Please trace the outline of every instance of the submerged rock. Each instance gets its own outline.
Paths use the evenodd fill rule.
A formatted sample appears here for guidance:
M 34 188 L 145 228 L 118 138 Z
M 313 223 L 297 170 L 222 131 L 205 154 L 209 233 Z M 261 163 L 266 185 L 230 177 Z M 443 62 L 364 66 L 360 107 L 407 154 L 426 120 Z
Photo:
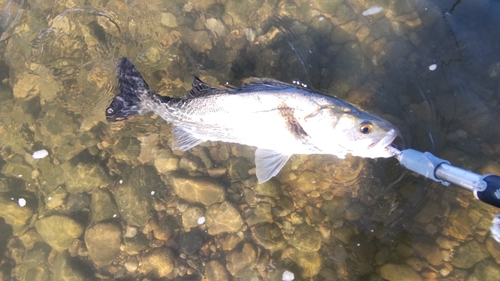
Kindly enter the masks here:
M 302 276 L 304 278 L 308 278 L 317 275 L 320 271 L 323 264 L 323 260 L 321 256 L 318 252 L 305 252 L 298 250 L 294 250 L 294 256 L 298 265 L 303 269 Z
M 350 238 L 349 245 L 352 252 L 362 263 L 366 263 L 367 264 L 372 263 L 372 262 L 374 258 L 376 247 L 373 243 L 373 242 L 368 239 L 365 237 L 359 234 L 355 234 Z
M 51 101 L 57 96 L 57 92 L 61 91 L 63 88 L 59 81 L 56 80 L 51 70 L 41 65 L 37 65 L 37 75 L 30 74 L 29 72 L 23 72 L 17 79 L 17 83 L 14 85 L 13 90 L 14 97 L 18 99 L 29 99 L 38 96 L 40 96 L 44 102 Z
M 255 189 L 256 194 L 258 195 L 272 197 L 276 197 L 280 196 L 281 192 L 279 184 L 279 182 L 273 179 L 261 184 L 258 184 Z
M 141 149 L 141 142 L 136 138 L 128 138 L 124 137 L 126 138 L 120 138 L 115 145 L 113 149 L 115 157 L 118 159 L 126 161 L 131 161 L 135 159 L 140 155 Z
M 124 245 L 125 243 L 124 251 L 130 255 L 136 255 L 145 250 L 149 248 L 149 244 L 150 240 L 147 237 L 147 236 L 141 233 L 138 233 L 138 234 L 132 237 L 127 238 L 127 236 L 124 240 Z
M 194 31 L 189 28 L 185 27 L 181 27 L 180 29 L 182 36 L 183 34 L 183 39 L 195 52 L 199 53 L 203 53 L 212 49 L 212 42 L 207 32 L 205 31 Z
M 234 250 L 228 254 L 227 253 L 226 260 L 226 266 L 229 272 L 235 277 L 239 277 L 255 265 L 257 259 L 255 247 L 248 243 L 245 243 L 241 249 L 242 250 Z
M 228 281 L 230 280 L 230 276 L 226 268 L 222 263 L 217 260 L 211 260 L 206 264 L 205 268 L 205 272 L 206 280 L 209 281 Z
M 87 276 L 78 268 L 78 264 L 75 264 L 75 261 L 71 259 L 71 257 L 68 252 L 64 252 L 57 255 L 56 259 L 54 261 L 52 271 L 53 273 L 52 280 L 64 280 L 79 281 L 83 281 L 88 280 L 88 276 Z M 37 280 L 36 278 L 31 280 Z
M 173 192 L 181 198 L 191 202 L 196 202 L 201 203 L 207 206 L 217 202 L 223 202 L 225 195 L 225 189 L 218 184 L 212 181 L 201 178 L 191 178 L 180 176 L 172 176 L 171 181 L 173 189 Z
M 170 216 L 167 215 L 160 220 L 158 221 L 157 225 L 154 229 L 154 237 L 157 239 L 165 241 L 169 240 L 175 233 L 175 231 L 178 227 L 177 221 L 176 221 L 174 217 Z
M 161 174 L 177 170 L 179 166 L 179 159 L 173 155 L 173 153 L 164 149 L 165 150 L 160 150 L 160 151 L 154 160 L 154 165 L 158 172 Z
M 414 243 L 412 243 L 412 245 L 413 249 L 421 256 L 425 258 L 427 262 L 431 264 L 432 265 L 437 266 L 441 264 L 442 262 L 442 254 L 438 244 L 433 242 L 430 242 L 418 241 Z
M 59 252 L 62 252 L 68 248 L 71 244 L 74 239 L 80 237 L 83 233 L 83 227 L 77 222 L 71 218 L 61 215 L 51 215 L 53 216 L 44 217 L 38 220 L 35 225 L 37 231 L 47 244 L 48 244 L 54 249 Z
M 116 217 L 118 214 L 118 208 L 111 195 L 108 191 L 103 189 L 100 189 L 93 193 L 91 197 L 90 208 L 92 216 L 92 221 L 97 222 L 108 219 Z
M 419 274 L 408 265 L 400 264 L 386 264 L 379 268 L 379 273 L 381 277 L 387 280 L 392 281 L 399 281 L 403 280 L 412 281 L 421 281 L 422 279 Z
M 222 234 L 220 237 L 222 249 L 225 251 L 230 251 L 234 249 L 243 239 L 243 237 L 242 237 L 236 233 L 228 233 L 226 234 Z
M 66 190 L 71 193 L 77 193 L 88 192 L 92 190 L 97 187 L 102 186 L 108 185 L 111 181 L 110 177 L 98 163 L 79 163 L 75 166 L 71 165 L 70 160 L 62 165 L 63 170 L 67 176 L 66 185 Z
M 323 213 L 330 219 L 334 219 L 338 218 L 346 211 L 349 206 L 349 202 L 346 198 L 342 197 L 335 197 L 331 200 L 325 201 L 321 206 L 320 208 Z
M 366 207 L 363 205 L 359 203 L 352 203 L 347 209 L 345 213 L 345 217 L 347 220 L 354 221 L 358 220 L 365 212 L 366 211 Z
M 141 227 L 147 224 L 153 215 L 152 191 L 163 189 L 165 188 L 164 184 L 154 169 L 154 168 L 147 166 L 140 166 L 135 168 L 129 173 L 124 176 L 122 184 L 115 187 L 114 192 L 115 200 L 117 204 L 122 218 L 129 224 Z
M 333 75 L 334 78 L 330 84 L 331 88 L 335 90 L 340 94 L 345 93 L 349 90 L 358 87 L 372 70 L 372 63 L 366 59 L 362 52 L 361 47 L 356 43 L 351 42 L 344 45 L 339 54 L 335 57 L 334 62 L 335 67 Z
M 182 233 L 180 238 L 179 241 L 179 246 L 181 251 L 186 254 L 189 255 L 193 254 L 200 250 L 202 246 L 205 239 L 205 235 L 204 232 L 198 229 L 194 229 L 193 231 L 187 232 Z
M 8 159 L 6 164 L 2 166 L 1 173 L 7 176 L 9 176 L 17 178 L 21 178 L 26 180 L 30 180 L 33 169 L 29 164 L 25 162 L 23 158 L 19 155 L 14 155 L 14 156 L 9 159 Z
M 286 243 L 280 228 L 274 223 L 265 223 L 257 225 L 251 228 L 252 236 L 257 243 L 272 253 L 283 249 L 286 247 Z
M 205 212 L 204 208 L 197 206 L 189 206 L 182 214 L 182 222 L 183 228 L 187 231 L 188 231 L 193 227 L 195 227 L 199 225 L 199 219 L 203 216 Z
M 324 220 L 326 216 L 322 213 L 320 209 L 314 206 L 310 205 L 306 205 L 304 208 L 304 209 L 306 213 L 313 223 L 322 223 Z
M 174 257 L 173 253 L 171 249 L 166 247 L 159 247 L 161 248 L 156 248 L 148 252 L 144 255 L 140 264 L 139 271 L 144 274 L 151 277 L 155 278 L 159 278 L 166 277 L 173 271 L 174 267 Z
M 488 260 L 485 260 L 480 262 L 476 265 L 474 269 L 474 273 L 470 276 L 469 276 L 467 280 L 470 281 L 495 281 L 499 279 L 500 273 L 500 269 L 497 264 L 493 262 Z
M 486 248 L 489 253 L 496 261 L 498 264 L 500 261 L 500 243 L 499 243 L 491 237 L 488 237 L 485 242 Z
M 53 190 L 45 196 L 45 206 L 50 209 L 54 209 L 59 207 L 63 205 L 64 203 L 65 198 L 67 197 L 68 193 L 64 187 L 60 186 L 59 187 Z
M 466 210 L 462 208 L 458 208 L 450 213 L 449 220 L 448 219 L 449 224 L 446 228 L 449 234 L 459 240 L 463 240 L 467 237 L 472 234 L 472 228 L 470 220 Z
M 47 184 L 46 188 L 46 192 L 59 187 L 65 182 L 67 177 L 66 173 L 62 170 L 62 165 L 55 165 L 49 161 L 50 160 L 46 158 L 39 161 L 37 166 Z
M 77 138 L 76 133 L 79 129 L 77 118 L 74 113 L 60 106 L 58 103 L 53 102 L 51 103 L 47 103 L 42 107 L 45 114 L 41 115 L 37 122 L 37 128 L 40 132 L 40 137 L 44 144 L 51 147 L 57 147 L 57 156 L 60 160 L 65 161 L 70 159 L 78 152 L 73 145 Z M 70 146 L 71 150 L 65 148 L 65 146 Z
M 16 267 L 15 271 L 17 280 L 50 280 L 50 271 L 47 263 L 47 259 L 51 251 L 50 247 L 43 243 L 37 243 L 34 248 L 26 252 L 23 258 Z
M 209 30 L 214 34 L 221 37 L 226 35 L 227 33 L 227 29 L 223 23 L 219 20 L 215 18 L 209 18 L 205 23 L 205 27 Z
M 226 161 L 227 171 L 228 174 L 230 178 L 235 179 L 244 179 L 248 178 L 249 174 L 248 171 L 252 168 L 252 164 L 246 159 L 242 157 L 233 157 Z
M 14 235 L 18 235 L 21 231 L 26 225 L 28 221 L 32 216 L 34 212 L 30 208 L 26 207 L 21 207 L 17 202 L 0 197 L 0 217 L 3 217 L 6 223 L 12 226 Z
M 263 0 L 249 0 L 247 1 L 243 1 L 239 2 L 235 1 L 228 1 L 225 7 L 227 13 L 234 19 L 234 24 L 240 27 L 244 27 L 248 25 L 248 11 L 256 11 L 260 9 L 263 5 L 265 1 Z
M 335 14 L 338 5 L 344 1 L 341 0 L 316 0 L 315 3 L 318 7 L 323 13 L 331 14 Z
M 75 212 L 87 209 L 87 211 L 90 204 L 90 196 L 86 193 L 77 193 L 75 194 L 70 194 L 67 199 L 65 204 L 67 209 L 71 212 Z
M 271 222 L 272 220 L 272 208 L 271 204 L 263 202 L 259 203 L 258 202 L 254 208 L 252 208 L 248 209 L 246 213 L 246 221 L 249 226 L 264 222 Z
M 475 240 L 461 244 L 456 251 L 452 261 L 453 265 L 460 268 L 470 268 L 476 264 L 477 262 L 482 260 L 488 257 L 489 255 L 488 251 L 486 250 L 484 246 Z
M 243 221 L 240 214 L 238 210 L 229 203 L 227 202 L 223 202 L 210 205 L 206 212 L 206 224 L 208 228 L 208 233 L 212 235 L 216 235 L 225 232 L 237 232 L 243 225 Z
M 161 16 L 161 24 L 167 27 L 175 27 L 178 25 L 176 17 L 173 14 L 169 13 L 162 13 Z
M 317 232 L 311 227 L 306 224 L 303 224 L 296 228 L 291 240 L 291 244 L 298 250 L 304 252 L 315 252 L 319 250 L 321 246 L 322 239 L 321 234 Z
M 308 193 L 316 190 L 319 189 L 318 180 L 318 176 L 316 173 L 309 171 L 305 170 L 307 171 L 302 172 L 298 178 L 297 180 L 297 184 L 300 188 L 300 190 L 306 193 Z
M 98 266 L 107 265 L 111 263 L 118 255 L 120 252 L 121 239 L 122 233 L 120 228 L 116 225 L 112 223 L 99 223 L 86 230 L 84 238 L 90 257 Z

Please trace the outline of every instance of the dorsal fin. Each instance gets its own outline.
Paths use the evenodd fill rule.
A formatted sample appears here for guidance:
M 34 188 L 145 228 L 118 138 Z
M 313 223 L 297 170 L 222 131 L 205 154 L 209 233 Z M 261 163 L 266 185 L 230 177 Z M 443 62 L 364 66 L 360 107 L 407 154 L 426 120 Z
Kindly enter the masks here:
M 295 85 L 283 82 L 270 78 L 252 78 L 239 88 L 238 90 L 253 91 L 274 90 L 283 89 L 298 88 L 302 88 Z
M 193 98 L 208 95 L 215 93 L 215 90 L 220 90 L 207 84 L 201 80 L 196 76 L 195 75 L 192 84 L 192 89 L 186 94 L 186 98 Z

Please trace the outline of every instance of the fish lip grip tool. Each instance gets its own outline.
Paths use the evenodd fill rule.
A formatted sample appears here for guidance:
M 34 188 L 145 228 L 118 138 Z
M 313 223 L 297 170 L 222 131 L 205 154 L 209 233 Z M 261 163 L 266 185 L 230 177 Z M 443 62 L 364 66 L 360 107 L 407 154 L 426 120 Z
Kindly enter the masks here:
M 439 158 L 428 152 L 422 152 L 411 149 L 400 150 L 390 145 L 387 149 L 391 151 L 400 164 L 409 170 L 447 186 L 451 183 L 472 191 L 477 199 L 483 202 L 491 205 L 500 208 L 500 176 L 490 174 L 484 175 L 480 175 L 468 170 L 457 167 L 451 165 L 449 161 Z M 495 240 L 500 243 L 500 215 L 496 215 L 493 220 L 493 224 L 490 229 Z
M 409 170 L 447 186 L 452 183 L 468 190 L 472 191 L 477 199 L 483 202 L 491 205 L 500 208 L 500 176 L 488 174 L 486 175 L 480 175 L 471 171 L 456 167 L 451 165 L 449 161 L 439 158 L 428 152 L 422 152 L 411 149 L 400 150 L 390 145 L 388 149 L 393 153 L 395 158 L 399 161 L 402 166 Z

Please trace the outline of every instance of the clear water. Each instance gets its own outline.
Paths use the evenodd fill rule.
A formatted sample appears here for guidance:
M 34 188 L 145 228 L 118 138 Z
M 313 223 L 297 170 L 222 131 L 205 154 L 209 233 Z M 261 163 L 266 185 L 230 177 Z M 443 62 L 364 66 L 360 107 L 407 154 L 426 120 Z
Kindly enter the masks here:
M 500 38 L 497 1 L 421 1 L 399 0 L 294 1 L 286 2 L 258 0 L 244 1 L 0 1 L 0 109 L 0 204 L 0 273 L 3 280 L 115 279 L 214 280 L 281 280 L 285 271 L 293 272 L 295 280 L 422 280 L 494 280 L 500 271 L 500 247 L 490 238 L 489 225 L 498 210 L 476 200 L 471 193 L 454 186 L 445 187 L 407 172 L 393 159 L 368 160 L 356 158 L 338 159 L 327 156 L 295 156 L 269 187 L 257 186 L 253 166 L 253 148 L 233 144 L 206 143 L 185 153 L 171 151 L 170 125 L 150 114 L 111 125 L 105 121 L 104 110 L 117 89 L 115 65 L 121 57 L 130 57 L 153 90 L 169 96 L 182 97 L 196 75 L 213 85 L 236 84 L 245 77 L 269 77 L 291 83 L 298 81 L 318 91 L 340 97 L 393 122 L 402 132 L 401 146 L 432 152 L 456 165 L 483 174 L 500 174 L 499 113 Z M 178 191 L 180 181 L 195 181 L 196 187 L 188 192 Z M 382 12 L 364 17 L 362 13 L 373 7 L 382 7 Z M 47 150 L 46 158 L 33 159 L 34 152 Z M 230 213 L 220 211 L 228 206 Z

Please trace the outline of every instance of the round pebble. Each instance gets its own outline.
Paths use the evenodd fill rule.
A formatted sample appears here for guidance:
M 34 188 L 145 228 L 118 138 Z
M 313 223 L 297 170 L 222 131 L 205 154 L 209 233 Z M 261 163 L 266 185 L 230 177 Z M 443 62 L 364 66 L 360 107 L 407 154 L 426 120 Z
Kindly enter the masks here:
M 48 151 L 46 150 L 37 150 L 39 151 L 35 151 L 32 155 L 32 158 L 35 159 L 41 159 L 46 157 L 47 155 L 48 157 Z
M 26 204 L 26 200 L 23 198 L 19 198 L 18 200 L 18 204 L 20 207 L 24 207 Z
M 198 218 L 197 222 L 200 226 L 201 225 L 205 223 L 205 217 L 203 216 L 199 218 Z
M 283 273 L 282 278 L 283 281 L 290 281 L 294 280 L 294 273 L 291 272 L 287 270 L 286 269 Z
M 374 6 L 376 7 L 372 7 L 362 12 L 362 15 L 365 16 L 373 15 L 378 13 L 383 10 L 383 8 L 379 6 Z

